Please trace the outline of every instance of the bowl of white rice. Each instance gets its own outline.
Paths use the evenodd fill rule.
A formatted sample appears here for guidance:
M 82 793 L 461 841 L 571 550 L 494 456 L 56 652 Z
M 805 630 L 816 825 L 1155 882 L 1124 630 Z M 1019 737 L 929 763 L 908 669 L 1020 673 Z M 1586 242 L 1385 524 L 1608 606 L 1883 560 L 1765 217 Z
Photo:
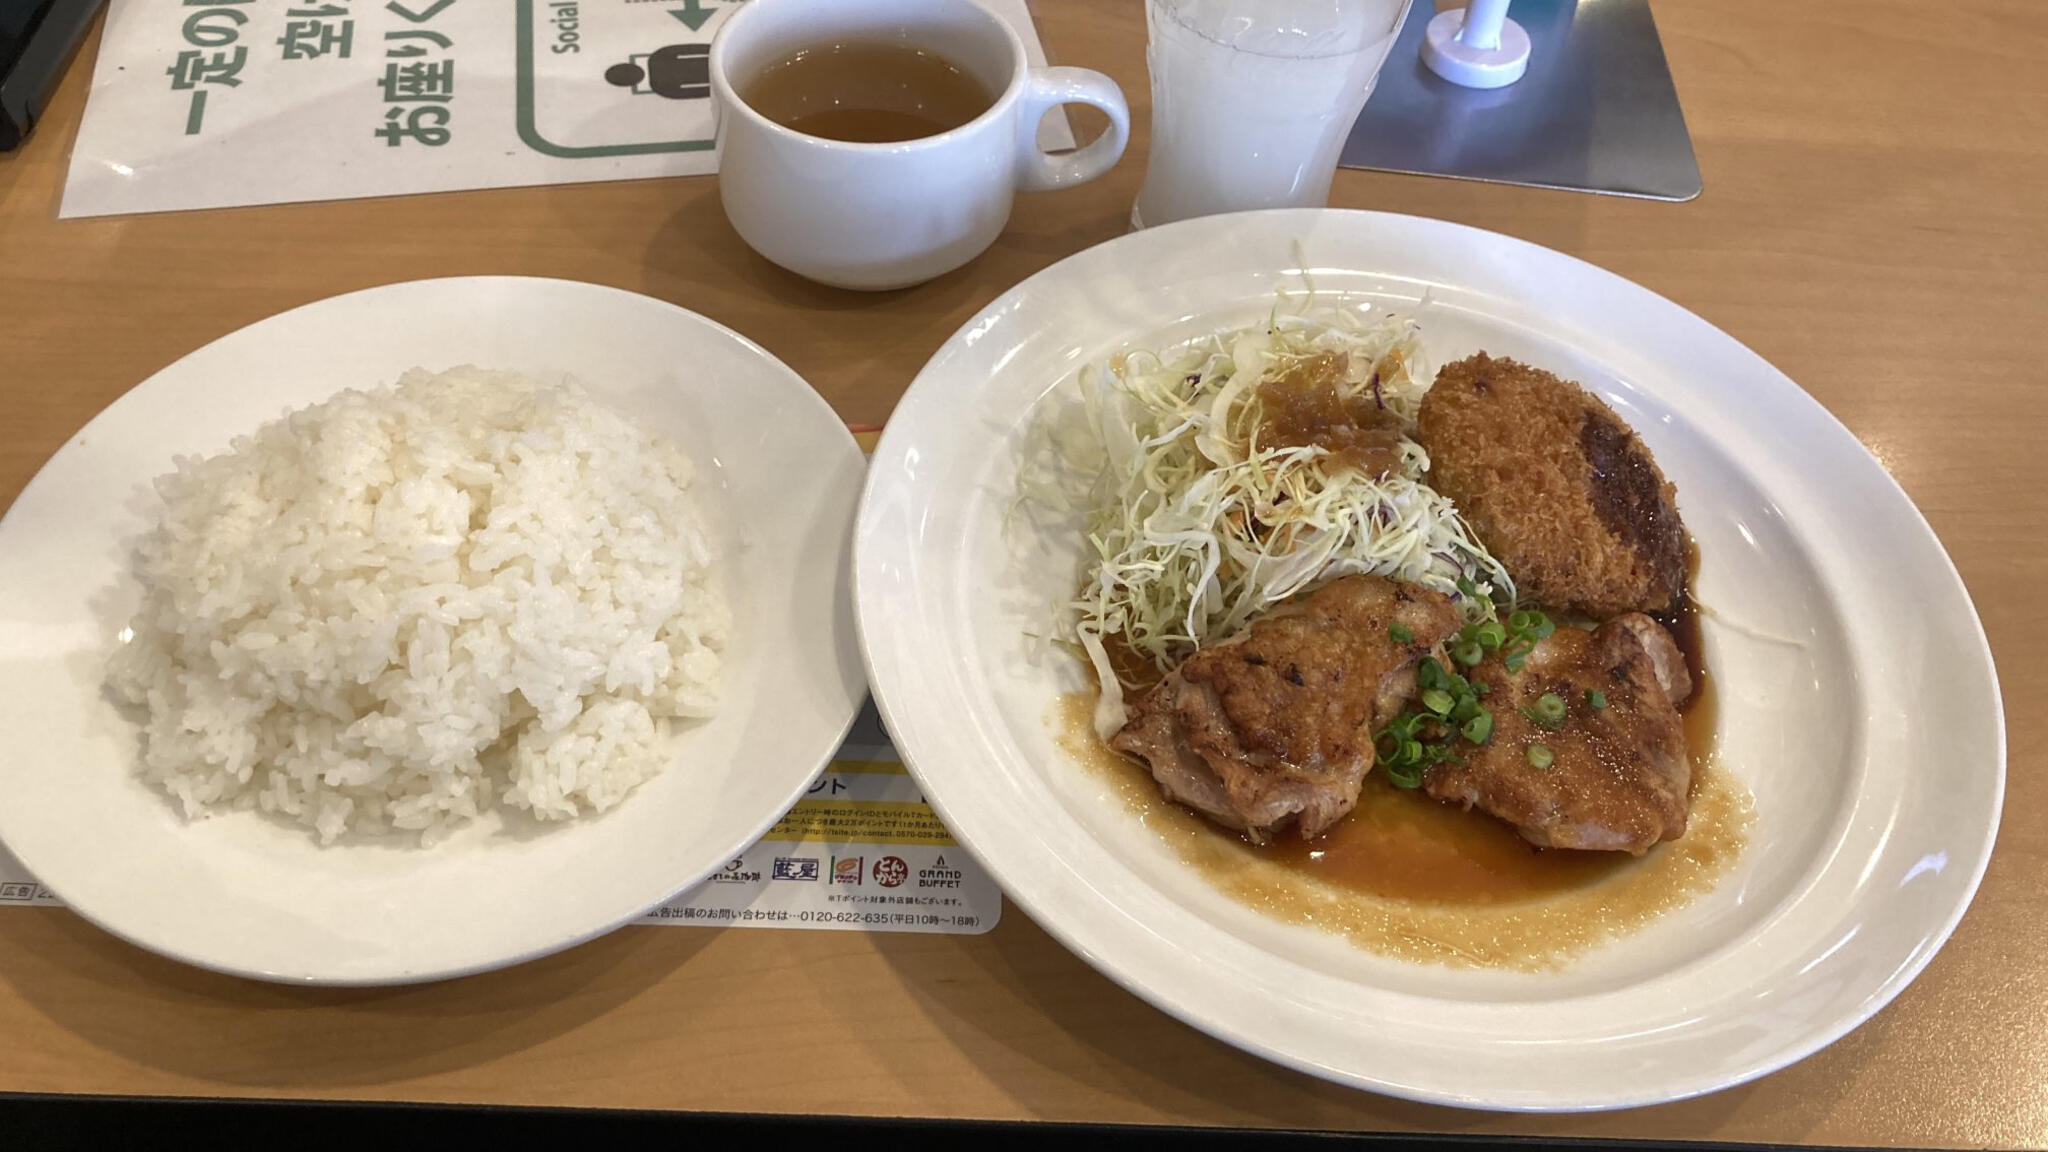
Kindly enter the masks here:
M 696 468 L 676 447 L 593 399 L 581 384 L 463 366 L 437 373 L 414 368 L 389 387 L 349 391 L 271 422 L 212 457 L 185 459 L 155 483 L 164 509 L 136 564 L 145 597 L 111 660 L 110 686 L 141 714 L 143 777 L 166 792 L 188 819 L 248 809 L 307 826 L 323 845 L 349 834 L 415 833 L 426 846 L 497 806 L 550 822 L 606 812 L 666 765 L 664 740 L 676 722 L 716 715 L 730 618 L 715 553 L 690 490 Z
M 292 982 L 375 984 L 441 978 L 529 959 L 606 932 L 709 876 L 774 824 L 832 755 L 865 695 L 845 573 L 863 459 L 842 422 L 802 379 L 745 337 L 670 304 L 592 284 L 498 277 L 412 282 L 336 297 L 257 323 L 190 354 L 119 399 L 56 453 L 0 520 L 0 598 L 15 621 L 0 669 L 0 842 L 75 911 L 143 947 L 224 972 Z

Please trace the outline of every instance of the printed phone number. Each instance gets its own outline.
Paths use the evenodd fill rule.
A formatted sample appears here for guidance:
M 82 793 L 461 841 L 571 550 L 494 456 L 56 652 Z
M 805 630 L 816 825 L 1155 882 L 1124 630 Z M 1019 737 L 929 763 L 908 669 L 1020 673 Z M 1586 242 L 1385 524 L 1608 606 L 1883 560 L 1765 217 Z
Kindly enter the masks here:
M 931 914 L 844 911 L 827 910 L 807 910 L 796 913 L 798 922 L 813 923 L 863 924 L 895 924 L 932 926 L 947 925 L 970 928 L 979 926 L 979 917 L 966 915 L 942 916 Z

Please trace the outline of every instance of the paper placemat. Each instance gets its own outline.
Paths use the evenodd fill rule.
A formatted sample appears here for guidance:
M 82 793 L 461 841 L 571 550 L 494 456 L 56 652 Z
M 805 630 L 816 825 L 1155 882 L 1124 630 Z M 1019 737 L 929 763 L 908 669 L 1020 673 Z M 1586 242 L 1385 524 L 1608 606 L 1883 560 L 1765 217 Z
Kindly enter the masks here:
M 470 189 L 706 174 L 715 171 L 713 114 L 707 60 L 711 39 L 739 0 L 112 0 L 59 214 L 72 217 L 378 196 Z M 1046 60 L 1023 0 L 983 0 L 1019 31 L 1034 66 Z M 1074 144 L 1063 114 L 1041 124 L 1040 145 L 1054 150 Z

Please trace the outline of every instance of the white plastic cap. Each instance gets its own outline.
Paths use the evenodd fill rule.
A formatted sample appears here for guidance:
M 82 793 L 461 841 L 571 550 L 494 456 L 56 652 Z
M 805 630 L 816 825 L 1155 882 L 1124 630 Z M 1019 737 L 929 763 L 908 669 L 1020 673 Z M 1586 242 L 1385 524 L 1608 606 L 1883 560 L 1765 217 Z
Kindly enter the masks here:
M 1484 89 L 1500 88 L 1518 81 L 1526 71 L 1530 53 L 1530 40 L 1524 28 L 1505 16 L 1509 0 L 1472 0 L 1467 8 L 1443 11 L 1432 18 L 1427 27 L 1421 53 L 1426 65 L 1441 78 L 1466 87 Z

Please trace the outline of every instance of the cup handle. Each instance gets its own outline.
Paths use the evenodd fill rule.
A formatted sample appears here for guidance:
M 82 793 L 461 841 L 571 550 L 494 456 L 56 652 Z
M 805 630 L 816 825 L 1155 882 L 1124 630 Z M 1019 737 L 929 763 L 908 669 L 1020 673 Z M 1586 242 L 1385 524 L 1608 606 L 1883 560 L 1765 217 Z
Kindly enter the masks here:
M 1074 67 L 1031 68 L 1019 104 L 1017 186 L 1026 191 L 1048 190 L 1086 183 L 1106 173 L 1120 159 L 1129 137 L 1129 116 L 1125 100 L 1115 81 L 1096 71 Z M 1070 103 L 1087 104 L 1105 112 L 1111 125 L 1097 140 L 1071 154 L 1053 155 L 1041 151 L 1036 142 L 1040 121 L 1051 108 Z

